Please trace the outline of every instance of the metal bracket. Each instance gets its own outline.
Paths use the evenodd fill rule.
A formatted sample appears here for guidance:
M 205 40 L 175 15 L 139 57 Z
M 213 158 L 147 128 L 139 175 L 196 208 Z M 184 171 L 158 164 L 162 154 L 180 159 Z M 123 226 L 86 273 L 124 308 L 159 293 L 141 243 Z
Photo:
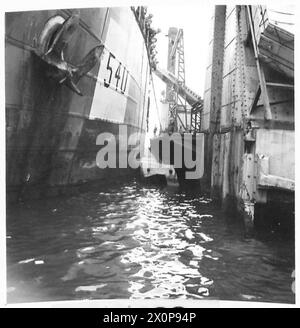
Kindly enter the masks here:
M 258 75 L 259 79 L 260 89 L 259 89 L 261 93 L 263 102 L 264 103 L 265 113 L 265 119 L 267 120 L 271 120 L 272 118 L 271 108 L 267 89 L 267 85 L 266 82 L 263 68 L 259 60 L 259 52 L 254 32 L 254 25 L 252 16 L 251 11 L 251 6 L 247 6 L 248 17 L 249 19 L 250 27 L 252 38 L 253 47 L 254 51 L 257 68 Z M 254 100 L 257 102 L 258 98 Z

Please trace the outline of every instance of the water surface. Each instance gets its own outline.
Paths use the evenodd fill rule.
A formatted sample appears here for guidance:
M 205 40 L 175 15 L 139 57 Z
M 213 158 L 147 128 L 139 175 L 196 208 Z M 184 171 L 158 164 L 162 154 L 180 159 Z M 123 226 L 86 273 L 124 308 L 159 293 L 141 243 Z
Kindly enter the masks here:
M 92 191 L 73 196 L 34 201 L 16 205 L 7 209 L 7 292 L 8 302 L 22 302 L 90 299 L 203 299 L 234 300 L 294 303 L 295 299 L 291 287 L 293 280 L 291 276 L 294 269 L 294 241 L 276 235 L 245 240 L 243 231 L 239 226 L 228 223 L 221 211 L 209 199 L 198 194 L 187 193 L 174 189 L 146 186 L 136 182 L 101 187 L 96 191 Z

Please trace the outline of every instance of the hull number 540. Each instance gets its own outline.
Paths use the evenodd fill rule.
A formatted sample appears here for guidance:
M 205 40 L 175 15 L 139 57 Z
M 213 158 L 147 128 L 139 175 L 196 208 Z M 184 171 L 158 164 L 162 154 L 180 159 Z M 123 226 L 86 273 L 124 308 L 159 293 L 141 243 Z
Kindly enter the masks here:
M 116 92 L 119 88 L 119 91 L 123 94 L 126 92 L 127 84 L 129 73 L 129 72 L 121 62 L 120 62 L 116 59 L 115 55 L 110 52 L 109 53 L 106 65 L 107 72 L 108 74 L 106 78 L 104 78 L 104 85 L 106 88 L 110 87 L 115 88 Z

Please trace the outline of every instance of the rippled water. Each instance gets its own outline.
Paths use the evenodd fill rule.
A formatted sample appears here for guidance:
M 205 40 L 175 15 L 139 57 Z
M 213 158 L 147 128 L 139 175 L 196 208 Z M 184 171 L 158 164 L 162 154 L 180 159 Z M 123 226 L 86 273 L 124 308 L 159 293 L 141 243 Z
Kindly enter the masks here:
M 294 242 L 282 238 L 244 239 L 243 231 L 237 226 L 228 224 L 220 210 L 213 205 L 210 199 L 172 189 L 141 185 L 137 181 L 125 184 L 102 187 L 102 190 L 87 192 L 76 196 L 36 201 L 15 206 L 7 211 L 7 230 L 8 302 L 43 301 L 85 299 L 111 299 L 118 298 L 147 299 L 162 298 L 244 300 L 292 303 L 295 301 L 291 286 L 293 279 L 291 275 L 294 268 Z

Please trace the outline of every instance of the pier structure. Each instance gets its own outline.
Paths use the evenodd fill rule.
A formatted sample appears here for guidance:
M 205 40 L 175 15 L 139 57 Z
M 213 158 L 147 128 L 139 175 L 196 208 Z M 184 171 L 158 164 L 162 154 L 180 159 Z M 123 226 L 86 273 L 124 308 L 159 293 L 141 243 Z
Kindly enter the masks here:
M 281 26 L 290 26 L 281 24 L 288 15 L 283 14 L 280 20 L 273 22 L 265 6 L 216 6 L 212 20 L 209 47 L 209 59 L 207 67 L 203 110 L 201 114 L 201 132 L 205 133 L 205 181 L 211 188 L 212 196 L 221 200 L 224 210 L 237 212 L 242 215 L 247 228 L 252 229 L 254 221 L 259 222 L 262 212 L 266 215 L 266 210 L 275 206 L 294 206 L 294 171 L 295 167 L 294 150 L 294 35 Z

